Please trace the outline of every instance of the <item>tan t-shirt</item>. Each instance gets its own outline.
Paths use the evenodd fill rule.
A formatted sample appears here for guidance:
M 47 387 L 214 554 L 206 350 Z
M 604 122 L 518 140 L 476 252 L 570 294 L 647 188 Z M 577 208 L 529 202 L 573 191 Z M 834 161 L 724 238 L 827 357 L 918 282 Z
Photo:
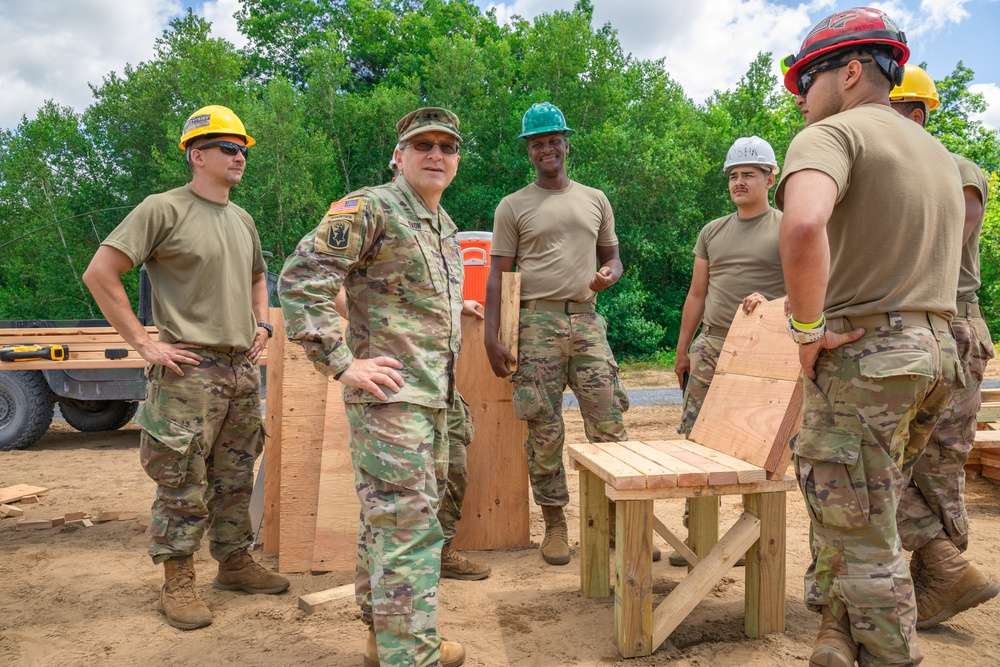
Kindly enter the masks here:
M 984 208 L 975 228 L 962 249 L 961 268 L 959 277 L 957 301 L 975 303 L 979 301 L 975 291 L 981 286 L 980 271 L 980 259 L 979 246 L 980 236 L 985 216 L 985 207 L 988 200 L 988 182 L 982 170 L 977 164 L 966 158 L 953 154 L 952 155 L 959 169 L 963 188 L 972 187 L 978 190 Z
M 821 171 L 835 180 L 839 194 L 827 227 L 832 262 L 825 304 L 826 317 L 879 314 L 894 311 L 931 311 L 947 316 L 954 316 L 961 243 L 961 226 L 954 223 L 963 217 L 964 203 L 958 170 L 948 151 L 919 125 L 901 116 L 888 105 L 867 104 L 837 114 L 806 127 L 793 140 L 785 157 L 784 174 L 775 194 L 775 203 L 782 209 L 784 185 L 791 174 L 808 169 Z
M 533 183 L 504 198 L 496 208 L 491 250 L 491 255 L 513 257 L 521 277 L 521 300 L 538 299 L 585 302 L 594 301 L 596 294 L 588 288 L 598 264 L 597 246 L 618 246 L 614 225 L 614 216 L 610 203 L 602 191 L 571 181 L 569 186 L 560 190 L 546 190 Z
M 785 290 L 779 251 L 779 233 L 782 213 L 770 207 L 766 212 L 754 218 L 741 219 L 736 212 L 710 222 L 700 231 L 694 250 L 694 255 L 709 262 L 709 279 L 703 322 L 710 326 L 728 329 L 743 298 L 757 291 L 769 300 L 784 296 Z
M 210 347 L 249 349 L 257 333 L 256 320 L 252 307 L 251 278 L 266 271 L 259 238 L 252 217 L 236 204 L 220 205 L 198 196 L 187 186 L 148 197 L 125 218 L 102 243 L 126 253 L 135 267 L 145 262 L 152 289 L 152 313 L 161 341 L 190 343 Z

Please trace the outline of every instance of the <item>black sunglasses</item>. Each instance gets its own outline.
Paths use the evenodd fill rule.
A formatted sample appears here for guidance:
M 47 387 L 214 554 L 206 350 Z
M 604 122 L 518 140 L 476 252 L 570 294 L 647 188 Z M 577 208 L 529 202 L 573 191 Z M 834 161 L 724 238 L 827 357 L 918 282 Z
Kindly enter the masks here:
M 215 147 L 227 155 L 234 156 L 239 152 L 245 158 L 248 152 L 248 147 L 228 141 L 213 141 L 194 148 L 200 150 L 202 150 Z
M 442 153 L 446 155 L 453 155 L 459 153 L 459 147 L 458 143 L 452 142 L 442 142 L 418 141 L 416 142 L 410 142 L 406 144 L 412 146 L 416 151 L 424 153 L 431 152 L 435 146 L 439 146 Z
M 808 90 L 815 82 L 815 77 L 818 73 L 838 69 L 848 65 L 853 60 L 857 60 L 861 64 L 873 62 L 871 58 L 866 59 L 851 59 L 847 61 L 839 62 L 828 62 L 801 74 L 797 82 L 798 91 L 798 95 L 805 97 Z

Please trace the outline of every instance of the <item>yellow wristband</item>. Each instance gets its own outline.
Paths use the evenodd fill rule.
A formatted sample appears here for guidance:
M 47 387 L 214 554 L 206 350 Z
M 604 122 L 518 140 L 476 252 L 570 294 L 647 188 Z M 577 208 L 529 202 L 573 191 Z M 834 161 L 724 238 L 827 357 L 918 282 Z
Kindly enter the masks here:
M 808 324 L 804 324 L 797 322 L 792 316 L 790 319 L 792 324 L 796 329 L 803 330 L 807 330 L 814 329 L 822 325 L 825 321 L 825 315 L 821 315 L 821 318 L 815 322 Z

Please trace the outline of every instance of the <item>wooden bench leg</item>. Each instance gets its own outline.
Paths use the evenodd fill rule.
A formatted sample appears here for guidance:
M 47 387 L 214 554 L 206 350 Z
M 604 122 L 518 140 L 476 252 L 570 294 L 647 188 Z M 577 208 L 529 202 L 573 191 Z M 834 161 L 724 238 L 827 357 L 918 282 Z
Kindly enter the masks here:
M 716 495 L 706 497 L 693 497 L 689 499 L 689 516 L 688 520 L 689 540 L 689 545 L 692 551 L 701 559 L 705 557 L 719 541 L 719 499 Z M 693 569 L 693 565 L 688 565 L 688 573 Z
M 652 638 L 652 556 L 653 500 L 623 501 L 616 503 L 616 540 L 615 559 L 616 563 L 615 612 L 614 622 L 616 646 L 623 657 L 634 657 L 650 655 L 654 648 Z
M 760 538 L 747 552 L 745 599 L 745 633 L 750 638 L 758 638 L 773 632 L 783 632 L 785 628 L 785 577 L 786 555 L 786 492 L 744 495 L 744 507 L 746 512 L 760 519 Z
M 591 598 L 607 597 L 611 595 L 610 578 L 609 534 L 609 510 L 604 481 L 588 470 L 582 468 L 579 472 L 580 496 L 580 547 L 581 591 L 584 597 Z

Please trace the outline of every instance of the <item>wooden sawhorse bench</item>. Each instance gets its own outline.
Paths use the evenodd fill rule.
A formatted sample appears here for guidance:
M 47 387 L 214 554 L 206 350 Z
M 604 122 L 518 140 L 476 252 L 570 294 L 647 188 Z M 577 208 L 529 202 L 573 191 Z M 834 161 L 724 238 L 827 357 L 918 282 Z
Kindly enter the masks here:
M 624 657 L 645 656 L 655 651 L 742 555 L 746 554 L 745 632 L 751 638 L 785 630 L 785 516 L 786 492 L 798 489 L 795 480 L 784 475 L 791 457 L 787 444 L 801 420 L 801 388 L 797 347 L 786 336 L 782 299 L 759 306 L 749 317 L 738 312 L 728 335 L 710 389 L 689 440 L 575 444 L 568 449 L 571 462 L 580 473 L 581 561 L 581 588 L 585 597 L 610 596 L 609 517 L 608 498 L 616 504 L 614 637 L 618 649 Z M 654 611 L 652 604 L 652 534 L 654 530 L 689 561 L 689 574 Z M 689 547 L 653 515 L 654 499 L 690 498 Z M 718 495 L 743 495 L 744 513 L 720 540 Z

